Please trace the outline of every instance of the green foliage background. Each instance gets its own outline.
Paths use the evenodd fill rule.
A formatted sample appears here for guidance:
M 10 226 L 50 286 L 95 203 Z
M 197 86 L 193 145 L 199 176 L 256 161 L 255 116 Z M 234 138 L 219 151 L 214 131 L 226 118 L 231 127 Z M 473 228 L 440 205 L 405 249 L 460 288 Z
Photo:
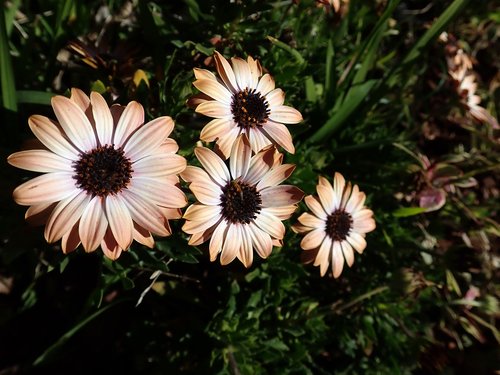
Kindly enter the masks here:
M 215 0 L 152 1 L 4 0 L 0 28 L 0 64 L 2 115 L 0 202 L 0 285 L 6 286 L 0 295 L 0 374 L 50 373 L 226 374 L 493 374 L 500 337 L 495 325 L 498 317 L 498 130 L 469 118 L 448 80 L 444 44 L 436 40 L 443 30 L 459 39 L 465 51 L 474 56 L 482 103 L 495 117 L 499 97 L 498 10 L 490 1 L 350 0 L 349 11 L 340 15 L 313 1 Z M 297 151 L 284 159 L 298 166 L 289 182 L 314 195 L 318 174 L 330 177 L 337 170 L 368 194 L 367 204 L 375 213 L 378 229 L 367 236 L 368 248 L 339 279 L 319 277 L 319 269 L 301 264 L 300 238 L 289 230 L 282 248 L 275 248 L 269 260 L 256 260 L 249 270 L 237 263 L 225 267 L 209 262 L 206 247 L 191 248 L 181 230 L 182 220 L 173 223 L 174 236 L 159 240 L 152 251 L 136 244 L 115 263 L 98 253 L 62 255 L 58 246 L 44 243 L 42 229 L 29 227 L 23 220 L 23 208 L 15 205 L 10 196 L 13 188 L 32 175 L 8 166 L 4 159 L 31 138 L 26 119 L 34 113 L 51 116 L 50 96 L 68 93 L 71 87 L 103 92 L 110 103 L 137 100 L 143 104 L 149 118 L 168 114 L 177 120 L 173 136 L 181 146 L 180 153 L 194 164 L 193 149 L 206 120 L 185 106 L 186 99 L 196 91 L 192 86 L 194 66 L 212 69 L 210 57 L 215 48 L 226 56 L 258 57 L 286 94 L 286 103 L 302 111 L 304 123 L 290 126 Z M 438 211 L 424 213 L 416 199 L 424 173 L 418 162 L 418 153 L 445 164 L 454 190 L 448 192 L 446 205 Z M 87 45 L 87 55 L 100 62 L 93 68 L 67 45 L 79 38 Z M 425 136 L 425 125 L 431 123 L 441 131 L 436 138 Z M 462 188 L 459 182 L 474 176 L 478 185 Z M 133 79 L 139 68 L 148 80 Z M 470 300 L 466 292 L 477 289 L 479 296 Z M 306 208 L 302 204 L 290 223 Z

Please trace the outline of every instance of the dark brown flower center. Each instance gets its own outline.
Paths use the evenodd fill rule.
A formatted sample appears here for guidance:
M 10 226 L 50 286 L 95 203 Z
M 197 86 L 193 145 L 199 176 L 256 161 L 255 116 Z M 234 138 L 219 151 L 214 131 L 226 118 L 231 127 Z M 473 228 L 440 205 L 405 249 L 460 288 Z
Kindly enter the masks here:
M 73 162 L 73 166 L 75 173 L 73 177 L 76 181 L 76 185 L 93 195 L 101 196 L 105 196 L 118 193 L 127 186 L 131 179 L 133 171 L 131 161 L 125 156 L 122 148 L 115 149 L 113 145 L 104 145 L 87 152 L 81 154 L 78 161 Z
M 231 108 L 234 120 L 238 126 L 246 130 L 264 125 L 270 114 L 269 104 L 266 99 L 255 89 L 249 89 L 248 88 L 233 95 L 232 99 Z
M 237 180 L 232 181 L 222 188 L 222 193 L 220 197 L 221 214 L 226 220 L 232 223 L 238 223 L 247 224 L 251 222 L 261 210 L 262 200 L 260 194 L 255 187 Z
M 348 213 L 342 210 L 337 210 L 330 214 L 327 218 L 325 228 L 326 233 L 332 240 L 337 241 L 341 241 L 345 240 L 350 231 L 352 227 L 353 221 L 352 216 Z

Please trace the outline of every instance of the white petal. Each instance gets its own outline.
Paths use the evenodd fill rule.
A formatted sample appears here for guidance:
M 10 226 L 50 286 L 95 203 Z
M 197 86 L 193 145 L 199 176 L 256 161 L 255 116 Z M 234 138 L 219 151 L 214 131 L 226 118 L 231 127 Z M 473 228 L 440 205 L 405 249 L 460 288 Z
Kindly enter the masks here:
M 242 247 L 241 240 L 242 242 L 241 235 L 241 229 L 239 224 L 229 224 L 228 227 L 225 240 L 224 242 L 220 259 L 220 263 L 223 265 L 227 265 L 234 260 L 239 252 L 240 245 Z
M 266 134 L 265 135 L 261 129 L 261 128 L 252 129 L 252 128 L 248 130 L 248 137 L 253 151 L 256 153 L 263 149 L 267 146 L 273 144 L 272 140 L 270 139 L 270 135 Z
M 245 178 L 245 182 L 252 185 L 256 185 L 264 176 L 270 170 L 274 163 L 274 155 L 275 151 L 274 147 L 269 149 L 258 153 L 251 159 L 249 170 Z
M 224 163 L 217 154 L 207 148 L 201 147 L 197 147 L 194 151 L 197 158 L 200 162 L 206 171 L 219 185 L 223 186 L 230 181 L 230 176 L 229 171 Z
M 168 136 L 171 133 L 174 126 L 173 120 L 167 116 L 163 116 L 149 122 L 140 128 L 133 134 L 129 138 L 124 147 L 124 152 L 130 160 L 135 161 L 141 158 L 154 153 Z
M 297 205 L 293 205 L 274 207 L 266 207 L 266 211 L 271 214 L 277 217 L 278 219 L 283 220 L 289 219 L 294 212 L 296 211 L 297 207 Z
M 90 98 L 92 105 L 92 109 L 97 135 L 101 145 L 111 144 L 112 142 L 114 125 L 113 124 L 113 118 L 106 102 L 100 94 L 96 92 L 91 92 Z
M 332 248 L 332 269 L 334 278 L 338 278 L 342 272 L 344 263 L 344 260 L 341 247 L 339 242 L 334 240 Z
M 270 92 L 265 96 L 270 108 L 283 105 L 285 97 L 285 94 L 282 89 L 278 88 L 276 88 Z
M 90 252 L 95 250 L 100 244 L 106 232 L 108 226 L 108 222 L 105 215 L 103 207 L 104 198 L 97 196 L 90 201 L 82 215 L 79 227 L 79 234 L 85 251 Z
M 225 119 L 227 120 L 231 118 L 231 110 L 230 106 L 224 103 L 214 100 L 208 101 L 202 103 L 197 106 L 195 111 L 209 117 L 212 117 L 218 119 Z
M 314 215 L 312 215 L 306 212 L 301 215 L 298 219 L 298 220 L 302 225 L 307 226 L 313 228 L 320 228 L 325 229 L 326 225 L 325 220 L 321 219 Z
M 210 242 L 209 247 L 210 259 L 212 262 L 215 261 L 218 255 L 222 250 L 223 243 L 226 236 L 227 226 L 226 221 L 222 220 L 213 232 Z
M 311 195 L 304 197 L 304 200 L 309 209 L 314 213 L 314 215 L 323 220 L 327 220 L 326 219 L 328 215 L 325 211 L 319 200 L 315 197 Z
M 293 144 L 292 137 L 287 127 L 282 124 L 271 121 L 267 121 L 262 130 L 269 138 L 282 147 L 288 152 L 294 155 L 295 151 L 295 148 Z
M 274 121 L 280 123 L 290 124 L 294 124 L 299 122 L 303 120 L 301 113 L 297 110 L 295 108 L 283 105 L 281 105 L 272 108 L 269 118 Z
M 322 243 L 316 256 L 316 258 L 314 262 L 314 266 L 320 266 L 320 272 L 321 276 L 324 276 L 327 270 L 330 263 L 332 241 L 329 237 L 325 237 L 323 242 Z
M 216 65 L 217 71 L 219 75 L 227 87 L 234 92 L 238 92 L 238 89 L 234 72 L 229 63 L 219 52 L 215 51 L 214 57 Z
M 362 254 L 367 245 L 366 241 L 364 237 L 358 233 L 354 232 L 351 231 L 347 237 L 346 239 L 359 254 Z
M 236 126 L 232 128 L 225 134 L 220 136 L 217 140 L 216 144 L 220 152 L 226 159 L 229 157 L 232 147 L 235 141 L 235 140 L 240 133 L 241 129 Z
M 170 183 L 165 179 L 137 177 L 133 178 L 128 188 L 128 190 L 158 205 L 173 208 L 183 208 L 187 203 L 187 199 L 183 192 L 177 187 Z
M 339 209 L 342 201 L 344 189 L 345 187 L 345 180 L 343 176 L 340 173 L 336 172 L 334 176 L 334 184 L 333 182 L 334 193 L 335 209 Z
M 230 165 L 230 169 L 231 175 L 233 179 L 242 178 L 246 176 L 250 163 L 252 152 L 248 139 L 245 135 L 240 135 L 232 147 L 231 156 L 229 160 Z
M 236 57 L 231 59 L 233 69 L 236 81 L 240 91 L 242 91 L 246 88 L 250 88 L 253 80 L 249 65 L 246 61 L 240 58 Z
M 270 236 L 251 222 L 247 227 L 252 241 L 253 247 L 256 251 L 260 257 L 265 259 L 271 254 L 273 246 L 272 241 Z
M 162 154 L 155 154 L 147 156 L 137 161 L 132 164 L 133 174 L 134 177 L 155 177 L 173 175 L 179 174 L 181 172 L 186 168 L 186 159 L 179 155 L 170 153 L 164 153 Z
M 264 96 L 275 88 L 275 83 L 273 79 L 270 75 L 266 73 L 260 79 L 256 89 L 259 92 Z
M 341 242 L 341 246 L 344 257 L 349 267 L 351 267 L 354 262 L 354 254 L 352 246 L 346 241 L 342 241 L 344 242 Z
M 38 115 L 33 115 L 28 120 L 30 128 L 34 134 L 48 149 L 61 156 L 70 160 L 77 160 L 79 152 L 72 144 L 71 146 L 62 130 L 46 117 Z
M 257 226 L 265 232 L 269 234 L 276 239 L 282 239 L 285 233 L 285 228 L 282 222 L 277 218 L 271 214 L 266 212 L 265 210 L 262 210 L 257 216 L 254 222 Z
M 194 182 L 189 185 L 189 189 L 193 192 L 197 200 L 204 204 L 209 205 L 215 206 L 220 204 L 220 197 L 222 193 L 220 187 L 215 184 L 211 182 L 210 184 L 205 184 L 197 182 Z
M 49 202 L 57 202 L 79 191 L 71 174 L 63 172 L 55 172 L 39 176 L 24 183 L 16 188 L 13 193 L 13 197 L 17 204 L 24 205 L 31 205 Z
M 329 214 L 331 214 L 335 209 L 335 198 L 334 191 L 331 189 L 327 187 L 320 185 L 317 186 L 317 190 L 320 200 L 320 201 L 325 211 Z
M 184 217 L 192 217 L 194 220 L 187 219 L 182 228 L 183 231 L 189 234 L 192 234 L 204 231 L 221 221 L 220 211 L 218 207 L 214 206 L 206 206 L 198 204 L 194 204 L 189 206 L 184 215 Z
M 37 172 L 72 172 L 73 170 L 72 163 L 65 158 L 59 155 L 49 151 L 39 149 L 41 150 L 32 150 L 16 152 L 8 157 L 7 162 L 15 167 Z
M 144 124 L 144 110 L 141 104 L 135 101 L 129 102 L 124 111 L 121 106 L 119 107 L 111 106 L 111 114 L 115 113 L 115 118 L 119 116 L 118 123 L 117 123 L 113 139 L 113 143 L 118 147 L 123 146 L 132 133 L 134 133 L 140 126 Z
M 243 264 L 247 268 L 251 267 L 253 260 L 253 252 L 252 241 L 250 233 L 249 225 L 242 226 L 240 228 L 241 239 L 241 243 L 238 254 L 238 258 Z
M 262 190 L 267 187 L 274 186 L 278 185 L 289 177 L 295 169 L 295 165 L 289 164 L 285 164 L 276 167 L 270 170 L 260 181 L 257 185 L 257 190 Z
M 323 228 L 317 228 L 306 234 L 302 239 L 300 245 L 303 250 L 310 250 L 318 248 L 323 242 L 326 236 L 326 234 Z
M 302 191 L 298 188 L 294 186 L 290 185 L 282 185 L 278 186 L 274 186 L 268 187 L 261 191 L 260 191 L 262 202 L 262 207 L 272 207 L 289 206 L 297 203 L 301 201 L 304 195 Z
M 226 118 L 216 118 L 208 123 L 202 130 L 200 136 L 200 140 L 207 142 L 211 142 L 219 138 L 220 138 L 226 134 L 232 129 L 231 124 L 231 120 Z
M 232 95 L 230 91 L 225 87 L 219 83 L 215 81 L 206 79 L 201 79 L 194 82 L 193 85 L 199 90 L 214 99 L 221 103 L 225 104 L 226 106 L 230 106 L 232 99 Z
M 170 233 L 168 229 L 165 225 L 165 219 L 162 214 L 162 213 L 155 204 L 129 191 L 124 191 L 122 195 L 123 200 L 127 203 L 127 208 L 130 213 L 132 220 L 142 227 L 155 234 L 162 236 L 168 236 Z
M 112 233 L 118 245 L 123 249 L 128 249 L 133 240 L 133 222 L 126 204 L 121 196 L 117 195 L 110 195 L 106 197 L 105 208 L 106 216 Z

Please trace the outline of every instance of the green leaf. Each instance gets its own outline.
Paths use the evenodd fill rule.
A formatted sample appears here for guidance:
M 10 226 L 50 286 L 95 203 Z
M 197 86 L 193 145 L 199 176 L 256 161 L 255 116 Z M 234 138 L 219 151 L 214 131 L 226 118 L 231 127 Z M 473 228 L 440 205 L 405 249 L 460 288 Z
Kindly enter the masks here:
M 271 36 L 267 36 L 267 39 L 271 41 L 272 44 L 289 53 L 295 60 L 298 65 L 302 68 L 306 65 L 306 61 L 303 57 L 298 51 L 287 44 Z
M 16 94 L 18 104 L 19 103 L 35 104 L 46 105 L 50 105 L 51 99 L 55 94 L 47 92 L 41 91 L 22 90 L 18 90 Z
M 2 106 L 6 109 L 17 113 L 17 103 L 16 96 L 14 75 L 11 58 L 9 50 L 9 43 L 5 21 L 5 9 L 0 17 L 0 76 L 1 86 Z
M 421 207 L 401 207 L 393 212 L 393 216 L 398 217 L 407 217 L 417 215 L 426 211 L 426 209 Z

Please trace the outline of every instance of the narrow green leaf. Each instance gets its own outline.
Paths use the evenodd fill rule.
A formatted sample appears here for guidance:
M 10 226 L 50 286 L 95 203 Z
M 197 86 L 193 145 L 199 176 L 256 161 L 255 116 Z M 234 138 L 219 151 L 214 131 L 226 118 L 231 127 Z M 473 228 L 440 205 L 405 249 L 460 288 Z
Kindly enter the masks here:
M 333 40 L 329 39 L 327 47 L 326 55 L 325 70 L 325 94 L 324 98 L 326 107 L 330 109 L 330 103 L 333 104 L 333 100 L 335 96 L 336 82 L 336 74 L 335 57 L 335 53 L 333 45 Z
M 393 212 L 393 216 L 398 217 L 407 217 L 417 215 L 426 211 L 426 209 L 421 207 L 401 207 Z
M 11 58 L 9 50 L 9 41 L 7 35 L 5 20 L 5 11 L 3 11 L 0 17 L 0 78 L 1 84 L 2 106 L 6 109 L 17 113 L 17 105 L 16 96 L 14 75 Z
M 21 4 L 21 0 L 10 0 L 12 1 L 8 1 L 4 2 L 5 10 L 5 20 L 7 35 L 10 36 L 14 25 L 14 19 L 15 15 Z
M 68 18 L 74 5 L 72 0 L 63 0 L 58 3 L 58 5 L 59 5 L 57 10 L 56 17 L 56 24 L 55 28 L 56 32 L 56 38 L 60 36 L 63 32 L 63 24 Z
M 41 91 L 22 90 L 18 90 L 16 94 L 18 103 L 38 104 L 43 105 L 50 105 L 51 99 L 55 94 L 47 92 Z
M 271 41 L 271 43 L 282 49 L 290 54 L 300 66 L 305 66 L 306 62 L 302 55 L 295 49 L 283 42 L 282 42 L 275 38 L 271 36 L 267 36 L 267 39 Z

